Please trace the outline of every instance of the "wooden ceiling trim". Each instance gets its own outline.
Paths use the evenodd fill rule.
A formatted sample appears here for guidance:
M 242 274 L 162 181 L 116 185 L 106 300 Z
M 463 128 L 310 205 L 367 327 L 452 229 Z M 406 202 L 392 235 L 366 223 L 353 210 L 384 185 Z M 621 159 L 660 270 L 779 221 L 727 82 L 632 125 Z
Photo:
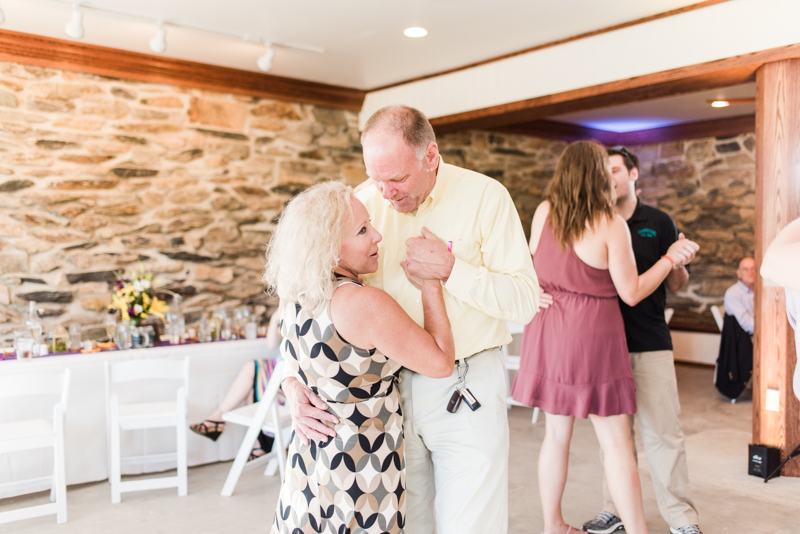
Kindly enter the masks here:
M 362 107 L 366 92 L 361 90 L 200 63 L 139 53 L 4 30 L 0 30 L 0 60 L 80 72 L 110 77 L 253 96 L 359 111 Z
M 449 69 L 370 89 L 370 92 L 387 89 L 468 69 L 529 53 L 598 35 L 672 16 L 726 2 L 730 0 L 707 0 L 695 4 L 611 26 L 543 44 L 483 60 L 458 67 Z
M 800 58 L 800 44 L 787 46 L 661 72 L 506 104 L 430 119 L 437 132 L 446 133 L 470 129 L 494 129 L 517 124 L 522 124 L 558 115 L 685 94 L 746 83 L 754 81 L 756 70 L 765 63 L 792 58 Z

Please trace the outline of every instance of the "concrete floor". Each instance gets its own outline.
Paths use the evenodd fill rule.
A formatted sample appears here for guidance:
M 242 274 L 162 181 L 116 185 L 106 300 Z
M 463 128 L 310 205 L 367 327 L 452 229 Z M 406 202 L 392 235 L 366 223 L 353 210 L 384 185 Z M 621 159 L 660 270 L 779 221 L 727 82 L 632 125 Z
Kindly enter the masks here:
M 786 534 L 800 532 L 800 478 L 778 478 L 764 485 L 763 480 L 747 475 L 747 447 L 751 433 L 751 402 L 744 400 L 732 405 L 718 395 L 712 384 L 712 369 L 678 364 L 677 371 L 683 410 L 682 419 L 686 435 L 692 489 L 704 534 L 744 532 Z M 219 497 L 219 493 L 230 466 L 230 462 L 192 468 L 189 472 L 189 496 L 179 499 L 173 489 L 122 494 L 122 504 L 112 505 L 107 481 L 68 487 L 69 523 L 57 526 L 54 515 L 0 526 L 0 532 L 29 533 L 184 533 L 268 532 L 277 500 L 279 485 L 276 479 L 262 476 L 263 467 L 245 471 L 232 498 Z M 510 413 L 511 438 L 510 501 L 509 533 L 514 534 L 537 533 L 542 527 L 536 472 L 536 464 L 544 427 L 543 417 L 536 425 L 530 425 L 531 409 L 513 408 Z M 563 502 L 566 521 L 578 526 L 601 510 L 601 470 L 594 433 L 589 421 L 577 421 L 571 454 L 569 478 Z M 640 453 L 645 508 L 650 533 L 666 534 L 670 531 L 659 514 L 644 454 Z M 48 495 L 40 493 L 0 501 L 0 512 L 22 505 L 46 503 Z

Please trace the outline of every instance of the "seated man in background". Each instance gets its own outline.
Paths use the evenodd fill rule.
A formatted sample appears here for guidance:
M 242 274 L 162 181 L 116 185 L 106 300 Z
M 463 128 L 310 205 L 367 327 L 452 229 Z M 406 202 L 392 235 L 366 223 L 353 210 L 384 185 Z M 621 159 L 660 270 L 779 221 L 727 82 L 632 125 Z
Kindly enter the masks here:
M 724 299 L 724 303 L 726 314 L 734 316 L 743 330 L 752 336 L 754 332 L 754 295 L 755 273 L 755 260 L 750 257 L 745 257 L 740 261 L 736 272 L 738 280 L 736 284 L 727 289 Z
M 720 392 L 734 401 L 739 397 L 746 388 L 752 376 L 753 362 L 754 304 L 755 262 L 752 257 L 745 257 L 740 261 L 737 271 L 738 282 L 726 291 L 724 301 L 726 314 L 721 331 L 721 338 L 715 380 L 715 385 Z

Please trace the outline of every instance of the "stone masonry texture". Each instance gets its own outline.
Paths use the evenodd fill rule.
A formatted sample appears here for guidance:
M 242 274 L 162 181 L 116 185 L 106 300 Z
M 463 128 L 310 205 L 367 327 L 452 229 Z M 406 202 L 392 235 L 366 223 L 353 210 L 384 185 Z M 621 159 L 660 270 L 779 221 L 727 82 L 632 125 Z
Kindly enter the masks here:
M 687 287 L 678 294 L 668 293 L 668 306 L 676 309 L 671 324 L 683 327 L 716 330 L 709 306 L 722 305 L 725 289 L 736 282 L 735 272 L 739 260 L 754 253 L 755 202 L 754 193 L 755 170 L 754 139 L 753 133 L 723 138 L 709 138 L 627 147 L 640 158 L 640 178 L 638 184 L 641 200 L 666 212 L 674 218 L 679 230 L 700 244 L 700 251 L 692 265 L 691 277 Z M 511 193 L 528 237 L 534 211 L 543 198 L 544 189 L 553 175 L 558 157 L 566 146 L 567 142 L 493 132 L 471 131 L 446 135 L 439 140 L 440 150 L 445 161 L 489 175 L 504 184 Z
M 117 273 L 129 274 L 141 264 L 161 279 L 166 287 L 184 296 L 183 310 L 190 324 L 214 309 L 253 305 L 265 321 L 275 301 L 265 294 L 261 283 L 264 249 L 283 206 L 294 195 L 318 181 L 337 177 L 355 185 L 365 180 L 356 114 L 338 109 L 116 79 L 0 61 L 0 337 L 8 334 L 24 317 L 29 299 L 38 301 L 46 326 L 78 322 L 88 328 L 100 325 Z M 754 215 L 754 137 L 748 134 L 722 139 L 711 138 L 629 148 L 642 158 L 641 199 L 670 213 L 687 236 L 701 245 L 688 288 L 668 300 L 676 310 L 674 322 L 710 327 L 714 323 L 707 306 L 721 303 L 725 288 L 735 281 L 735 262 L 753 251 Z M 490 175 L 510 190 L 527 234 L 533 213 L 567 143 L 518 135 L 473 131 L 443 136 L 439 141 L 445 161 Z
M 248 303 L 265 319 L 276 302 L 265 294 L 261 279 L 264 251 L 281 209 L 293 194 L 320 180 L 337 177 L 356 185 L 365 179 L 355 113 L 342 110 L 122 80 L 10 63 L 0 63 L 0 335 L 8 334 L 26 314 L 28 300 L 35 300 L 45 319 L 45 330 L 56 323 L 81 322 L 88 330 L 101 323 L 117 273 L 128 275 L 141 264 L 163 281 L 165 287 L 184 295 L 183 311 L 191 323 L 203 313 Z

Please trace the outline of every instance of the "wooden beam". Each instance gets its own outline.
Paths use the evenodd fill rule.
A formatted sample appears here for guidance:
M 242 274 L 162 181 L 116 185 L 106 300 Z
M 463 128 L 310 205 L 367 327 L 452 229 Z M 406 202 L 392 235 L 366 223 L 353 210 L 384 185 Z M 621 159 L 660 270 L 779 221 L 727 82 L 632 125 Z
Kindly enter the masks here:
M 758 272 L 766 249 L 781 229 L 800 216 L 800 89 L 800 60 L 792 59 L 766 64 L 760 68 L 757 75 L 756 128 L 756 209 L 755 252 L 756 263 L 754 368 L 753 385 L 753 442 L 781 448 L 783 457 L 800 442 L 800 405 L 792 390 L 792 378 L 796 360 L 793 331 L 787 321 L 784 290 L 776 287 L 765 287 L 763 280 Z M 766 410 L 767 389 L 779 390 L 779 411 Z M 800 464 L 796 461 L 786 464 L 783 475 L 800 476 Z
M 549 48 L 579 40 L 637 25 L 722 3 L 730 0 L 706 0 L 691 5 L 619 24 L 565 38 L 509 53 L 453 68 L 374 88 L 369 91 L 378 91 L 444 75 L 507 59 L 513 57 Z
M 651 129 L 620 133 L 573 124 L 547 120 L 541 120 L 523 124 L 496 128 L 495 131 L 538 137 L 550 138 L 571 141 L 591 139 L 608 146 L 648 144 L 699 138 L 733 135 L 755 131 L 755 115 L 742 116 L 686 123 Z
M 562 114 L 691 93 L 711 89 L 752 82 L 759 67 L 766 63 L 800 57 L 800 43 L 777 48 L 671 70 L 530 99 L 431 119 L 437 132 L 446 133 L 470 129 L 492 129 L 535 121 Z
M 306 81 L 260 73 L 139 53 L 4 30 L 0 30 L 0 60 L 126 79 L 253 96 L 360 111 L 366 92 L 361 90 Z

